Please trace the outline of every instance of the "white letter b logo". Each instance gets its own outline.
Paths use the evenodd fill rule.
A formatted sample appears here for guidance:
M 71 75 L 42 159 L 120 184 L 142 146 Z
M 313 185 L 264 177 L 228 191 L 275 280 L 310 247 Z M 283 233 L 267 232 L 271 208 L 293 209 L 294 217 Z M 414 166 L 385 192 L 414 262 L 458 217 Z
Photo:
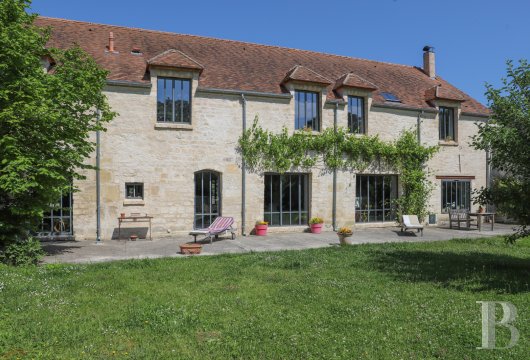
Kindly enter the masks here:
M 516 327 L 512 325 L 516 317 L 517 313 L 516 307 L 511 302 L 489 301 L 477 301 L 476 303 L 482 304 L 482 346 L 476 349 L 495 349 L 496 345 L 495 327 L 498 325 L 503 326 L 509 329 L 511 333 L 510 341 L 506 347 L 501 347 L 496 349 L 506 349 L 513 347 L 517 342 L 519 338 L 519 332 Z M 503 318 L 498 322 L 495 321 L 495 304 L 501 304 L 503 311 Z

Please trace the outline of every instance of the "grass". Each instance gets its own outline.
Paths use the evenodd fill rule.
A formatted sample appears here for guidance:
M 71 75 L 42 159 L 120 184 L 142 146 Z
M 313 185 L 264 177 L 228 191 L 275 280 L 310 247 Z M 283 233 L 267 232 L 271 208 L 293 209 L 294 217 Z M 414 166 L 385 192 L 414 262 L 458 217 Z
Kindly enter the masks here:
M 243 358 L 247 359 L 286 358 L 372 358 L 465 359 L 530 358 L 530 238 L 509 247 L 499 238 L 428 243 L 365 245 L 275 253 L 263 253 L 170 259 L 122 261 L 88 265 L 51 265 L 29 268 L 0 267 L 0 359 L 31 358 L 105 359 L 110 358 Z M 475 302 L 483 300 L 510 301 L 520 310 L 515 324 L 522 336 L 514 348 L 503 350 L 476 350 L 481 343 L 480 305 Z M 497 326 L 498 346 L 505 346 L 510 332 Z

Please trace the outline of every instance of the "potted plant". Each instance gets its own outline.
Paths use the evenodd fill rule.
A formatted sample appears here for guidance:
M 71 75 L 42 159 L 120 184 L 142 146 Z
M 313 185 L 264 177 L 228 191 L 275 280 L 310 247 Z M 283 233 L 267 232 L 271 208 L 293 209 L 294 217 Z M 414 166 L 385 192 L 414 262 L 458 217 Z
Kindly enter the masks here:
M 133 234 L 131 235 L 130 236 L 130 240 L 132 241 L 136 241 L 138 237 L 137 235 Z
M 125 218 L 125 213 L 120 213 L 120 218 L 123 218 L 121 219 Z
M 191 255 L 200 254 L 202 250 L 202 245 L 197 243 L 186 243 L 180 245 L 180 250 L 181 254 L 186 255 Z
M 353 232 L 351 228 L 347 227 L 341 227 L 337 232 L 339 239 L 341 245 L 347 244 L 350 245 L 352 244 L 352 240 L 350 239 L 353 234 Z
M 269 222 L 263 221 L 257 221 L 255 227 L 255 234 L 258 236 L 265 236 L 267 235 L 268 223 Z
M 321 233 L 324 221 L 322 218 L 318 217 L 314 217 L 310 219 L 309 223 L 311 231 L 311 233 L 315 234 L 319 234 Z

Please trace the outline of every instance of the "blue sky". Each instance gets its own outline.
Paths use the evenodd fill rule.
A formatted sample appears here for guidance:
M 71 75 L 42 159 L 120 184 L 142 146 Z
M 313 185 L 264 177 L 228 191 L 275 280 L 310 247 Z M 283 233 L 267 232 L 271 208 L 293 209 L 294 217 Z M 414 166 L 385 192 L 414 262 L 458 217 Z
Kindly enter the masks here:
M 227 1 L 115 0 L 109 1 L 33 0 L 32 11 L 47 16 L 207 36 L 289 47 L 404 64 L 422 66 L 422 47 L 427 44 L 435 46 L 437 73 L 481 102 L 486 103 L 484 95 L 486 81 L 498 87 L 506 69 L 505 63 L 507 59 L 530 59 L 530 22 L 527 17 L 530 12 L 530 0 L 429 0 L 315 1 L 311 0 L 299 1 L 278 0 L 256 1 Z

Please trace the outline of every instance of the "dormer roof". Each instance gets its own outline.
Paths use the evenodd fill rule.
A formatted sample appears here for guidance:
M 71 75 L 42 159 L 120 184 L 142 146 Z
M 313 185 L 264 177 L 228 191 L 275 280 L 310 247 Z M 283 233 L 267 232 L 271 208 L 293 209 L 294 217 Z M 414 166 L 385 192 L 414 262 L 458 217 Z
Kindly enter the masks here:
M 322 75 L 304 66 L 300 65 L 296 65 L 288 71 L 285 77 L 281 83 L 286 83 L 290 81 L 303 82 L 311 83 L 326 86 L 330 85 L 333 82 L 328 79 Z
M 201 64 L 183 52 L 175 49 L 169 49 L 153 57 L 147 61 L 148 65 L 153 66 L 169 67 L 201 71 L 205 68 Z

